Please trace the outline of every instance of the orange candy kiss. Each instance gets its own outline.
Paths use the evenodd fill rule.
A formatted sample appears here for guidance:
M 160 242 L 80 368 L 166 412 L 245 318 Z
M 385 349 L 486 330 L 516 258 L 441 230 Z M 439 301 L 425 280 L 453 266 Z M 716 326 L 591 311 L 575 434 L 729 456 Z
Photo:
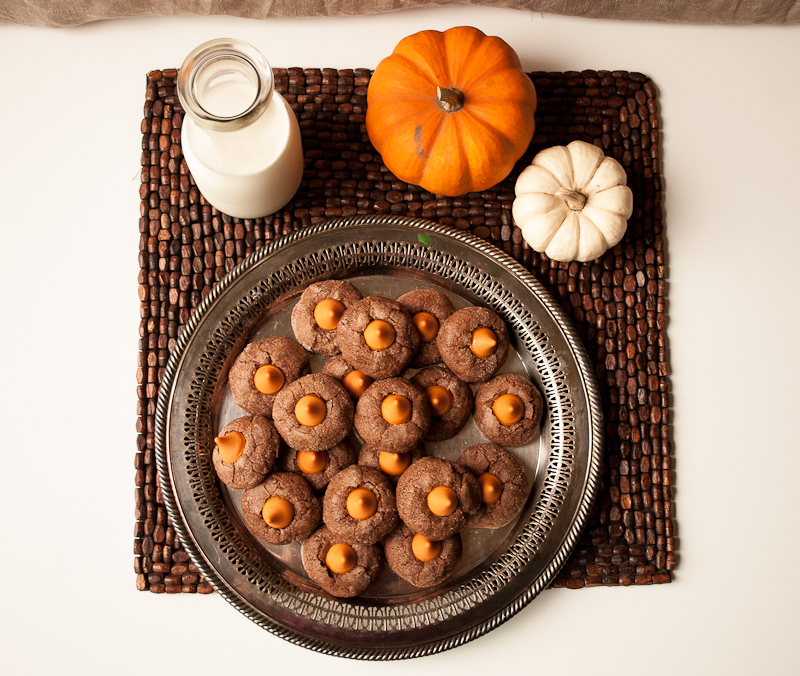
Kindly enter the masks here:
M 393 327 L 386 321 L 377 319 L 370 322 L 364 330 L 363 334 L 365 342 L 369 348 L 375 351 L 379 351 L 387 348 L 394 343 L 395 337 L 395 332 Z
M 331 546 L 326 554 L 325 561 L 326 566 L 335 574 L 342 574 L 347 572 L 354 568 L 357 563 L 357 555 L 352 546 L 346 543 L 338 543 Z
M 433 541 L 420 534 L 414 534 L 412 541 L 412 552 L 417 559 L 422 562 L 427 562 L 435 559 L 440 555 L 442 548 L 442 543 L 439 541 Z
M 437 335 L 439 328 L 439 321 L 431 314 L 423 311 L 413 315 L 412 320 L 421 338 L 422 342 L 427 343 L 433 341 Z
M 294 517 L 294 509 L 291 503 L 283 498 L 273 496 L 266 501 L 262 509 L 262 517 L 266 524 L 272 528 L 279 529 L 284 528 L 292 522 Z
M 259 368 L 254 375 L 254 384 L 257 390 L 265 394 L 273 394 L 279 391 L 282 387 L 285 381 L 285 377 L 281 370 L 273 365 L 264 365 Z
M 495 351 L 498 343 L 496 333 L 492 330 L 486 327 L 479 327 L 473 332 L 470 345 L 470 348 L 474 355 L 480 358 L 486 358 L 492 355 Z
M 391 476 L 400 476 L 411 463 L 411 453 L 396 453 L 380 451 L 378 460 L 379 468 L 385 473 Z
M 492 409 L 495 416 L 502 425 L 511 425 L 520 421 L 524 415 L 525 408 L 522 400 L 517 395 L 506 393 L 497 398 L 493 404 Z
M 437 516 L 447 516 L 453 513 L 458 507 L 458 498 L 456 493 L 450 487 L 444 486 L 437 486 L 428 493 L 427 500 L 427 504 L 430 511 Z
M 300 398 L 295 406 L 295 415 L 299 423 L 305 426 L 315 426 L 319 424 L 326 418 L 327 412 L 327 408 L 324 400 L 315 395 L 306 395 Z
M 432 410 L 433 415 L 441 417 L 447 413 L 452 407 L 453 399 L 451 393 L 445 388 L 437 385 L 433 385 L 426 388 L 426 394 Z
M 482 502 L 489 504 L 493 504 L 499 500 L 503 491 L 503 483 L 494 475 L 488 472 L 478 476 L 478 481 L 481 492 Z
M 392 394 L 384 398 L 381 404 L 381 413 L 383 418 L 392 425 L 403 424 L 409 421 L 412 416 L 412 405 L 409 399 L 401 395 Z
M 356 488 L 348 495 L 346 503 L 346 510 L 350 516 L 356 519 L 361 520 L 371 517 L 377 510 L 377 498 L 373 492 L 364 488 Z
M 316 452 L 310 451 L 299 451 L 296 456 L 296 462 L 299 469 L 305 474 L 316 474 L 324 471 L 328 463 L 328 453 L 325 451 Z
M 373 379 L 359 370 L 353 370 L 345 375 L 341 382 L 346 391 L 354 398 L 359 398 L 369 386 L 373 383 Z
M 345 307 L 342 303 L 334 299 L 328 298 L 319 302 L 314 309 L 314 318 L 318 326 L 324 330 L 332 330 L 336 329 L 343 313 L 344 313 Z
M 232 464 L 241 457 L 246 444 L 245 438 L 240 432 L 232 431 L 221 437 L 216 437 L 215 442 L 219 449 L 220 460 L 225 463 Z

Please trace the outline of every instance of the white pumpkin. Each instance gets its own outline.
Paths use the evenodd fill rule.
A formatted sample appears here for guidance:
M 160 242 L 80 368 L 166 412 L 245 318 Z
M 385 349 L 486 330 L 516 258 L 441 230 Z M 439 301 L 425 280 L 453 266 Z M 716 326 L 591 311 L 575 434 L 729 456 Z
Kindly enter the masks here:
M 557 261 L 586 261 L 595 259 L 622 239 L 633 209 L 632 192 L 626 185 L 627 179 L 624 169 L 614 158 L 606 157 L 601 149 L 594 145 L 581 141 L 575 141 L 566 146 L 556 146 L 540 151 L 520 175 L 515 185 L 516 196 L 512 208 L 513 217 L 527 243 L 535 250 Z

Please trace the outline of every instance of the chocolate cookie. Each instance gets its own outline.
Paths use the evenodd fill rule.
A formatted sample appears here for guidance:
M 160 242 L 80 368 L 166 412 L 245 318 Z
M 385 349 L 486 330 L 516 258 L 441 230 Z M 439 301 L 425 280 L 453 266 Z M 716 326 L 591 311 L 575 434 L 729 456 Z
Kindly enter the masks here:
M 530 441 L 537 434 L 543 411 L 543 399 L 537 388 L 528 380 L 516 374 L 506 373 L 498 376 L 480 386 L 475 395 L 474 417 L 477 427 L 488 440 L 503 446 L 520 446 Z
M 373 379 L 351 365 L 339 354 L 327 360 L 320 372 L 331 376 L 340 382 L 353 399 L 358 399 L 374 381 Z
M 276 397 L 273 410 L 274 425 L 283 439 L 290 447 L 303 451 L 320 451 L 329 449 L 343 440 L 349 433 L 352 427 L 354 415 L 354 407 L 350 397 L 338 381 L 327 375 L 319 373 L 304 376 L 285 387 Z M 303 418 L 302 423 L 298 415 Z
M 436 341 L 440 325 L 454 312 L 454 308 L 448 296 L 435 289 L 427 288 L 414 290 L 400 296 L 397 300 L 406 310 L 412 318 L 420 336 L 420 348 L 410 364 L 415 367 L 423 367 L 436 364 L 442 361 Z
M 467 307 L 456 312 L 443 322 L 437 337 L 437 345 L 446 366 L 458 377 L 467 382 L 484 382 L 493 377 L 506 360 L 509 348 L 509 338 L 506 326 L 502 320 L 494 311 L 481 307 Z
M 322 355 L 333 355 L 339 352 L 336 328 L 342 313 L 354 303 L 362 298 L 362 294 L 351 283 L 341 280 L 326 280 L 311 284 L 303 292 L 292 312 L 291 323 L 297 341 L 310 352 Z
M 389 535 L 384 543 L 384 552 L 387 564 L 399 576 L 417 587 L 428 587 L 438 584 L 450 576 L 461 558 L 462 552 L 462 542 L 459 533 L 450 536 L 441 541 L 432 541 L 414 532 L 403 523 Z
M 357 431 L 366 442 L 376 444 L 399 453 L 407 451 L 419 444 L 428 432 L 431 420 L 429 404 L 424 391 L 414 383 L 402 377 L 394 377 L 375 381 L 357 402 L 354 425 Z
M 292 472 L 301 475 L 318 493 L 326 488 L 333 476 L 343 469 L 357 462 L 357 454 L 351 443 L 346 438 L 329 449 L 321 451 L 299 451 L 285 445 L 281 450 L 278 457 L 278 466 L 284 471 Z
M 337 328 L 337 340 L 343 357 L 355 368 L 376 380 L 399 375 L 406 369 L 419 347 L 419 335 L 410 317 L 400 304 L 393 300 L 378 296 L 369 296 L 355 303 L 344 312 Z
M 425 439 L 431 441 L 440 441 L 452 438 L 461 430 L 472 414 L 474 398 L 471 387 L 466 383 L 458 378 L 448 369 L 444 367 L 433 366 L 422 370 L 410 380 L 424 390 L 430 405 L 431 413 L 431 424 Z
M 310 372 L 310 358 L 308 353 L 296 342 L 289 337 L 275 336 L 248 344 L 237 357 L 229 372 L 228 380 L 234 400 L 246 412 L 271 418 L 275 396 L 287 384 Z
M 386 477 L 376 468 L 353 465 L 339 472 L 330 482 L 323 500 L 323 521 L 333 533 L 349 542 L 372 544 L 382 539 L 396 527 L 399 520 L 396 506 L 394 490 Z
M 370 443 L 365 443 L 360 449 L 358 457 L 358 465 L 374 467 L 380 470 L 389 480 L 392 484 L 396 484 L 403 472 L 414 462 L 427 455 L 425 447 L 421 443 L 405 452 L 399 453 L 393 449 Z
M 483 443 L 468 447 L 459 457 L 457 462 L 468 469 L 477 477 L 482 495 L 481 504 L 476 512 L 468 517 L 467 526 L 477 528 L 498 528 L 506 525 L 514 520 L 522 509 L 528 494 L 528 484 L 523 467 L 510 452 L 493 443 Z
M 245 489 L 256 485 L 262 481 L 272 468 L 278 454 L 280 438 L 273 424 L 262 416 L 246 416 L 235 419 L 224 426 L 215 440 L 217 444 L 212 453 L 212 460 L 216 473 L 222 482 L 233 489 Z
M 303 540 L 309 537 L 319 524 L 321 519 L 321 508 L 319 499 L 315 496 L 311 487 L 300 475 L 284 472 L 273 472 L 260 484 L 243 492 L 241 502 L 246 526 L 256 536 L 271 544 L 286 544 L 296 540 Z
M 356 596 L 365 590 L 378 576 L 382 568 L 383 559 L 380 546 L 373 544 L 366 545 L 358 543 L 346 542 L 332 533 L 326 526 L 322 526 L 302 545 L 301 556 L 304 567 L 310 579 L 316 583 L 325 591 L 333 596 L 345 598 Z M 335 568 L 344 572 L 334 572 L 328 564 Z
M 441 458 L 425 457 L 410 466 L 401 476 L 396 488 L 397 509 L 401 519 L 415 532 L 419 533 L 432 540 L 442 540 L 462 529 L 468 516 L 476 511 L 480 504 L 480 490 L 476 479 L 466 468 Z

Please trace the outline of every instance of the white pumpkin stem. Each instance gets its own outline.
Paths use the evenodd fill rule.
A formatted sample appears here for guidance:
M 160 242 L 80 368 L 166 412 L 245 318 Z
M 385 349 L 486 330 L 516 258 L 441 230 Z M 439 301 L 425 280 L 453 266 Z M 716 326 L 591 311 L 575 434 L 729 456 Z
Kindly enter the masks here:
M 456 112 L 462 108 L 464 104 L 464 93 L 455 88 L 445 88 L 437 86 L 437 100 L 438 104 L 445 112 L 450 113 Z
M 561 198 L 565 200 L 569 208 L 574 211 L 581 211 L 586 203 L 586 196 L 576 191 L 564 188 L 560 188 L 555 194 L 555 197 Z

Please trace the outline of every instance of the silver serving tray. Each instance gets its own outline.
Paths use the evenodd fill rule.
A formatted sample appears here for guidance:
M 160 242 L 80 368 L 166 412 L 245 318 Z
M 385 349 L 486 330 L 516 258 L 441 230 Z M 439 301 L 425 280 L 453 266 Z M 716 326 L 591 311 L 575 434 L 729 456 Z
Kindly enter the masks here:
M 156 414 L 156 457 L 164 503 L 187 552 L 205 577 L 226 600 L 260 626 L 289 641 L 323 653 L 370 660 L 401 659 L 440 652 L 481 636 L 517 613 L 551 583 L 577 541 L 597 492 L 602 452 L 602 413 L 592 367 L 583 347 L 561 309 L 537 280 L 514 260 L 483 240 L 427 221 L 397 217 L 356 217 L 334 220 L 294 232 L 253 253 L 209 291 L 178 338 L 160 388 Z M 307 284 L 326 278 L 346 278 L 366 294 L 396 297 L 416 287 L 434 287 L 448 294 L 456 306 L 481 305 L 495 310 L 508 325 L 513 350 L 503 369 L 527 376 L 540 387 L 546 405 L 541 434 L 529 444 L 511 450 L 521 460 L 532 482 L 530 495 L 519 521 L 503 529 L 464 531 L 464 557 L 451 578 L 439 587 L 416 589 L 387 570 L 360 598 L 339 600 L 322 592 L 304 573 L 297 543 L 283 547 L 269 546 L 252 536 L 243 525 L 238 492 L 218 482 L 210 458 L 215 432 L 229 420 L 244 414 L 233 401 L 226 380 L 231 362 L 246 343 L 270 335 L 291 335 L 290 310 Z M 455 459 L 466 446 L 485 440 L 471 421 L 454 440 L 426 445 L 430 454 Z M 322 361 L 315 357 L 312 370 L 318 371 Z

